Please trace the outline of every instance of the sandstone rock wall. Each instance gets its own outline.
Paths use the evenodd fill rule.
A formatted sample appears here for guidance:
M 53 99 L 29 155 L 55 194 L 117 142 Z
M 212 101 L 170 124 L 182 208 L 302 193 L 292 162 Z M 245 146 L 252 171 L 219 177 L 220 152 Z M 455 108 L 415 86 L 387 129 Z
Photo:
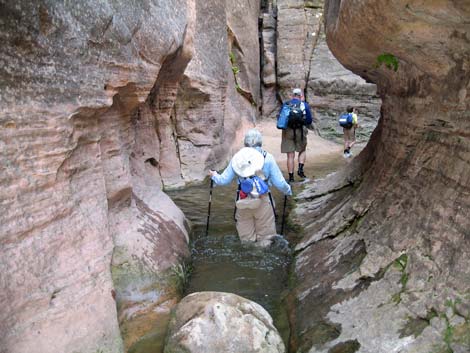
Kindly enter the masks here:
M 181 186 L 185 182 L 205 179 L 208 168 L 217 169 L 225 167 L 227 160 L 232 153 L 232 144 L 241 127 L 253 124 L 259 116 L 258 109 L 260 104 L 259 91 L 259 46 L 257 28 L 259 8 L 259 1 L 245 1 L 234 2 L 206 1 L 197 3 L 196 35 L 194 40 L 195 50 L 193 60 L 189 63 L 177 92 L 177 99 L 171 118 L 173 125 L 172 134 L 177 141 L 176 146 L 178 150 L 177 155 L 170 150 L 167 166 L 168 171 L 163 178 L 165 187 Z M 239 71 L 235 74 L 232 70 L 232 66 Z M 175 146 L 170 140 L 169 146 Z
M 263 117 L 275 119 L 279 111 L 280 104 L 290 98 L 293 87 L 299 87 L 304 90 L 305 97 L 314 109 L 314 117 L 315 129 L 322 137 L 342 142 L 343 131 L 338 124 L 338 117 L 350 105 L 358 108 L 361 128 L 357 132 L 358 141 L 363 142 L 368 140 L 377 123 L 381 101 L 376 92 L 375 84 L 369 83 L 340 64 L 330 51 L 325 40 L 323 10 L 324 1 L 288 0 L 270 1 L 264 3 L 260 29 L 262 46 L 262 79 Z
M 291 97 L 292 88 L 298 87 L 305 90 L 308 80 L 313 50 L 322 24 L 322 1 L 308 2 L 304 0 L 277 0 L 277 75 L 279 92 L 282 102 Z
M 277 89 L 277 59 L 277 35 L 276 31 L 277 25 L 277 12 L 272 0 L 262 4 L 262 13 L 260 17 L 260 34 L 261 38 L 260 42 L 261 46 L 260 50 L 261 64 L 261 75 L 262 115 L 263 118 L 267 118 L 276 119 L 280 104 L 278 100 Z
M 366 352 L 417 352 L 444 351 L 465 352 L 470 349 L 468 318 L 470 314 L 469 248 L 470 164 L 470 100 L 468 94 L 470 83 L 470 47 L 468 43 L 470 6 L 452 1 L 432 2 L 343 1 L 329 0 L 325 9 L 327 41 L 332 51 L 345 67 L 378 85 L 378 91 L 383 102 L 379 124 L 366 148 L 347 169 L 307 189 L 300 197 L 295 217 L 303 224 L 305 235 L 296 247 L 298 252 L 295 269 L 298 280 L 289 302 L 297 309 L 291 320 L 295 333 L 290 344 L 301 351 L 320 352 L 343 350 Z M 397 71 L 384 65 L 377 67 L 377 57 L 385 53 L 392 54 L 398 64 Z
M 119 352 L 137 343 L 141 335 L 160 335 L 168 313 L 178 296 L 184 258 L 188 256 L 186 219 L 162 191 L 162 186 L 174 186 L 204 177 L 208 168 L 224 165 L 237 130 L 255 120 L 259 103 L 257 33 L 243 31 L 244 26 L 257 27 L 259 1 L 226 5 L 217 1 L 202 2 L 190 0 L 131 2 L 109 0 L 60 3 L 9 2 L 0 4 L 0 37 L 3 43 L 0 52 L 0 163 L 1 167 L 0 258 L 0 352 Z M 229 57 L 231 45 L 238 47 L 242 75 L 237 80 L 241 90 L 237 91 Z M 252 16 L 242 16 L 246 9 Z
M 26 2 L 2 4 L 1 125 L 2 204 L 1 219 L 1 338 L 1 352 L 120 352 L 123 347 L 118 325 L 114 287 L 110 270 L 111 258 L 114 248 L 113 237 L 119 237 L 118 224 L 129 232 L 137 218 L 135 203 L 151 208 L 156 201 L 159 184 L 157 178 L 148 185 L 134 178 L 136 165 L 143 170 L 149 169 L 140 155 L 131 163 L 131 155 L 136 152 L 135 140 L 141 140 L 133 110 L 146 99 L 160 72 L 166 56 L 176 53 L 183 45 L 190 15 L 186 1 L 135 4 L 131 8 L 126 2 L 106 1 L 47 5 Z M 174 211 L 174 219 L 163 215 L 158 208 L 152 208 L 163 220 L 158 223 L 174 228 L 170 235 L 184 240 L 178 244 L 180 253 L 186 251 L 182 213 Z M 156 239 L 169 236 L 165 228 L 153 232 Z M 151 195 L 141 196 L 145 186 L 157 190 Z M 144 221 L 139 224 L 150 226 L 154 221 Z M 119 218 L 120 213 L 129 213 L 127 218 Z M 160 22 L 160 28 L 154 28 L 153 22 Z

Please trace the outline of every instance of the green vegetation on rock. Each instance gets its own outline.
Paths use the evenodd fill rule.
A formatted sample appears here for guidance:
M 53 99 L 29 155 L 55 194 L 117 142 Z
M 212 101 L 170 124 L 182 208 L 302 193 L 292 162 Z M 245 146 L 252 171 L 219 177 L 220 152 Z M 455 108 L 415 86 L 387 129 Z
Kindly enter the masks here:
M 408 261 L 408 256 L 407 254 L 403 254 L 395 260 L 393 261 L 392 265 L 398 270 L 402 273 L 400 280 L 401 287 L 400 291 L 392 296 L 392 300 L 398 305 L 401 301 L 401 297 L 402 293 L 406 290 L 406 286 L 408 281 L 409 276 L 406 270 L 407 265 Z
M 384 53 L 378 56 L 377 57 L 376 64 L 376 68 L 379 68 L 383 63 L 388 69 L 392 69 L 396 72 L 398 69 L 399 64 L 398 59 L 392 54 L 388 53 Z

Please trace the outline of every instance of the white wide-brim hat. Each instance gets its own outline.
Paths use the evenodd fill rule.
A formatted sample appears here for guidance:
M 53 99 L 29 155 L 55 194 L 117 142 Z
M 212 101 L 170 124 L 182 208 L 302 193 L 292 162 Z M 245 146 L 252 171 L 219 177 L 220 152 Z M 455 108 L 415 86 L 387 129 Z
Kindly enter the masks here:
M 261 170 L 264 164 L 264 157 L 259 151 L 254 148 L 250 147 L 244 147 L 235 154 L 232 159 L 232 167 L 235 173 L 241 177 L 249 177 L 254 175 L 257 171 Z

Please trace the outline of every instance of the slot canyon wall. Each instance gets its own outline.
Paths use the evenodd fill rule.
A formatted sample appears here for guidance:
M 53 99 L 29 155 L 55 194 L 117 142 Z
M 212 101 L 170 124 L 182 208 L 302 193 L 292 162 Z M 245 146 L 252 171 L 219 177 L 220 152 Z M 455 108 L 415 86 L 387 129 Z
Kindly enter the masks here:
M 208 0 L 88 1 L 73 3 L 0 1 L 0 186 L 0 353 L 122 352 L 143 343 L 140 338 L 164 334 L 169 312 L 181 295 L 181 272 L 188 257 L 188 221 L 162 190 L 204 180 L 207 169 L 224 167 L 239 133 L 260 118 L 273 118 L 292 87 L 300 86 L 317 111 L 317 126 L 322 137 L 337 138 L 337 114 L 351 104 L 358 106 L 367 137 L 380 114 L 382 118 L 367 147 L 348 169 L 325 181 L 309 186 L 299 197 L 294 219 L 303 226 L 304 236 L 296 246 L 296 286 L 287 301 L 292 311 L 291 349 L 300 352 L 325 352 L 361 348 L 363 352 L 388 352 L 377 344 L 418 352 L 451 344 L 456 353 L 464 345 L 470 315 L 468 301 L 469 120 L 468 111 L 469 44 L 469 6 L 448 0 L 425 5 L 422 1 L 327 1 L 325 14 L 322 1 L 299 0 L 229 1 Z M 377 54 L 391 52 L 400 60 L 397 72 L 376 64 Z M 452 340 L 446 338 L 444 330 L 453 332 Z
M 325 4 L 325 27 L 329 47 L 343 65 L 368 80 L 376 83 L 383 102 L 379 124 L 365 150 L 345 169 L 329 178 L 309 186 L 299 196 L 293 218 L 302 225 L 303 234 L 296 246 L 295 272 L 296 284 L 287 301 L 292 309 L 291 351 L 312 353 L 349 352 L 387 353 L 392 352 L 470 352 L 470 223 L 469 219 L 470 201 L 470 8 L 469 2 L 447 1 L 351 1 L 327 0 Z M 384 53 L 391 54 L 390 66 L 377 64 L 377 58 Z M 398 67 L 394 71 L 394 58 Z
M 262 3 L 262 12 L 260 20 L 261 54 L 262 69 L 261 74 L 262 114 L 263 118 L 276 118 L 281 102 L 290 98 L 292 88 L 297 87 L 303 89 L 306 99 L 315 110 L 315 131 L 325 138 L 342 142 L 342 130 L 338 125 L 338 116 L 345 111 L 348 106 L 358 107 L 361 128 L 357 132 L 358 141 L 367 142 L 378 121 L 381 101 L 376 91 L 376 85 L 353 73 L 338 62 L 327 46 L 324 28 L 324 0 L 267 0 Z
M 0 2 L 0 76 L 0 181 L 1 185 L 0 240 L 0 353 L 21 352 L 121 352 L 137 344 L 140 337 L 164 334 L 168 312 L 180 296 L 181 280 L 177 274 L 188 257 L 188 225 L 184 216 L 161 189 L 182 186 L 182 181 L 203 180 L 207 169 L 223 166 L 230 154 L 233 140 L 239 128 L 252 124 L 258 115 L 259 87 L 258 33 L 244 30 L 258 27 L 259 2 L 248 0 L 226 5 L 216 0 L 205 1 L 181 0 L 132 2 L 110 0 L 71 2 Z M 244 73 L 235 78 L 230 59 L 232 51 Z

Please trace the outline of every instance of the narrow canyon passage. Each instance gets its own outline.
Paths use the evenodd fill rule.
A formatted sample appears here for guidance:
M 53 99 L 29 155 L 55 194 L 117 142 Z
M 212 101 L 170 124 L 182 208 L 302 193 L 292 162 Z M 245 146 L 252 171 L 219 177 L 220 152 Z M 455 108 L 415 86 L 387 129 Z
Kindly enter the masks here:
M 198 291 L 213 290 L 235 292 L 263 305 L 273 317 L 291 353 L 470 353 L 470 2 L 462 0 L 255 0 L 41 1 L 0 1 L 0 280 L 0 353 L 131 353 L 163 350 L 166 331 L 179 305 Z M 294 87 L 300 88 L 316 112 L 315 131 L 330 140 L 327 148 L 335 155 L 324 154 L 313 133 L 309 137 L 309 149 L 305 173 L 313 179 L 298 188 L 289 206 L 291 226 L 286 233 L 294 252 L 289 256 L 279 249 L 263 251 L 239 245 L 233 222 L 234 188 L 215 188 L 208 237 L 204 235 L 208 197 L 207 172 L 225 168 L 247 128 L 269 123 L 273 130 L 281 103 L 288 99 Z M 344 160 L 340 144 L 343 134 L 336 118 L 350 106 L 359 108 L 361 146 L 355 146 L 353 159 Z M 286 161 L 279 151 L 280 137 L 265 132 L 266 146 L 284 169 Z M 273 332 L 271 322 L 254 317 L 265 325 L 260 332 Z M 277 194 L 278 216 L 283 201 Z M 229 334 L 218 343 L 232 342 Z M 187 217 L 194 225 L 191 235 Z M 287 320 L 282 306 L 287 305 Z
M 191 235 L 191 271 L 185 292 L 187 294 L 202 291 L 217 291 L 237 294 L 262 305 L 271 315 L 287 347 L 290 333 L 288 317 L 289 313 L 284 302 L 289 286 L 289 272 L 292 259 L 292 248 L 297 237 L 296 232 L 298 225 L 288 223 L 288 215 L 295 202 L 291 197 L 287 201 L 287 210 L 285 216 L 285 224 L 284 239 L 290 240 L 290 244 L 278 240 L 269 248 L 261 249 L 249 244 L 241 244 L 237 235 L 233 216 L 236 191 L 236 181 L 229 186 L 213 188 L 209 226 L 209 230 L 206 236 L 209 193 L 208 183 L 174 191 L 167 191 L 167 193 L 189 219 L 193 227 Z M 347 164 L 341 156 L 338 148 L 330 150 L 333 145 L 313 136 L 311 143 L 322 147 L 322 153 L 310 151 L 306 172 L 321 179 Z M 273 200 L 276 206 L 277 221 L 276 222 L 278 233 L 280 233 L 283 213 L 284 196 L 272 187 Z M 279 142 L 266 133 L 267 148 L 277 150 Z M 301 192 L 304 183 L 297 182 L 292 184 L 295 193 Z M 270 122 L 265 122 L 260 125 L 261 130 L 271 131 Z M 285 155 L 278 160 L 280 166 L 285 169 Z M 135 351 L 135 353 L 150 353 L 145 351 Z

